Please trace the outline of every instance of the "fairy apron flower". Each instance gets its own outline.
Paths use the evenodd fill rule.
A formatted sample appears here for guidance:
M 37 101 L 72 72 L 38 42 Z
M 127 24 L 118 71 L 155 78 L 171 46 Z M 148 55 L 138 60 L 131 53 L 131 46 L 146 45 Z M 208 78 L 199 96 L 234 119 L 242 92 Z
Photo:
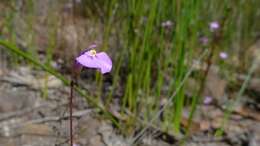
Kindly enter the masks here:
M 101 52 L 97 53 L 95 49 L 92 49 L 96 47 L 96 45 L 92 45 L 88 48 L 92 48 L 89 50 L 84 52 L 79 56 L 76 59 L 77 63 L 85 67 L 91 68 L 95 68 L 101 71 L 102 75 L 103 74 L 110 72 L 112 68 L 112 62 L 110 58 L 105 52 Z

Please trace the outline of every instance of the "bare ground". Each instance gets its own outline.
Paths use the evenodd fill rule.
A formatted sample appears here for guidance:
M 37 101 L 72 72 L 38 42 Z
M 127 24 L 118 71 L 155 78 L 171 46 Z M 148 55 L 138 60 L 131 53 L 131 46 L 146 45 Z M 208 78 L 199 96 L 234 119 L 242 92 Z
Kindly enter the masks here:
M 67 102 L 69 93 L 69 88 L 63 86 L 59 80 L 49 75 L 46 79 L 46 74 L 40 71 L 33 71 L 28 67 L 21 67 L 16 70 L 1 71 L 0 98 L 0 146 L 52 146 L 68 145 L 68 106 Z M 214 137 L 215 130 L 221 127 L 221 123 L 224 114 L 224 110 L 214 104 L 210 105 L 203 105 L 199 107 L 198 112 L 194 120 L 192 131 L 191 135 L 186 139 L 184 145 L 191 146 L 258 146 L 260 143 L 260 127 L 259 102 L 246 100 L 238 106 L 232 114 L 228 124 L 224 128 L 224 135 L 221 137 Z M 103 119 L 97 114 L 97 109 L 89 108 L 83 98 L 76 96 L 74 102 L 74 134 L 75 142 L 82 146 L 126 146 L 129 138 L 121 136 L 113 127 L 110 122 Z M 141 140 L 141 145 L 150 146 L 159 146 L 180 145 L 180 138 L 175 137 L 168 134 L 159 133 L 155 138 L 150 135 L 154 131 L 149 131 L 146 137 Z M 44 88 L 48 87 L 48 96 L 44 97 Z M 47 79 L 49 84 L 44 84 Z

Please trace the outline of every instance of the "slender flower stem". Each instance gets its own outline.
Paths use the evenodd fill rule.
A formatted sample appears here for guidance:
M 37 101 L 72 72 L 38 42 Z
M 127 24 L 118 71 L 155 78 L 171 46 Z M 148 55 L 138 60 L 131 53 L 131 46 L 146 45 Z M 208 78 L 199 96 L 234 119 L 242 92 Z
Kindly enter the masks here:
M 73 75 L 71 80 L 70 87 L 71 87 L 70 90 L 70 146 L 73 146 L 73 123 L 72 114 L 73 110 L 72 112 L 73 106 L 73 97 L 74 83 L 74 79 L 75 79 L 77 78 Z M 75 0 L 72 0 L 72 12 L 71 10 L 73 24 L 74 26 L 76 25 L 75 20 Z
M 72 80 L 70 84 L 70 100 L 69 98 L 70 102 L 69 101 L 70 114 L 69 118 L 70 124 L 70 145 L 73 146 L 73 123 L 72 114 L 73 110 L 72 112 L 73 104 L 73 95 L 74 81 Z

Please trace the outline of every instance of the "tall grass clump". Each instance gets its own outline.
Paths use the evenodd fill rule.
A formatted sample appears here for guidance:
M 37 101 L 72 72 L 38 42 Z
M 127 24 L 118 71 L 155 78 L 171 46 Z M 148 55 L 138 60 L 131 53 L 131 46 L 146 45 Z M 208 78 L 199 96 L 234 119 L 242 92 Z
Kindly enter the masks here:
M 167 100 L 170 95 L 179 87 L 192 60 L 194 50 L 196 43 L 198 40 L 198 30 L 201 24 L 199 19 L 201 2 L 191 1 L 187 2 L 173 1 L 156 1 L 148 2 L 144 0 L 140 1 L 130 1 L 126 4 L 128 17 L 127 22 L 124 26 L 125 41 L 127 45 L 129 67 L 125 87 L 125 93 L 123 97 L 123 109 L 127 108 L 131 113 L 147 122 L 150 121 L 154 114 L 160 109 L 162 101 Z M 185 94 L 184 87 L 183 85 L 172 100 L 172 104 L 164 111 L 165 116 L 162 122 L 165 124 L 171 123 L 167 126 L 163 126 L 167 129 L 175 129 L 175 131 L 179 131 L 182 115 L 182 111 L 185 101 Z
M 126 56 L 120 56 L 120 61 L 125 60 L 128 64 L 127 73 L 119 76 L 126 76 L 123 87 L 124 89 L 124 94 L 121 101 L 122 108 L 121 114 L 131 113 L 128 125 L 134 125 L 139 118 L 148 123 L 160 109 L 164 101 L 171 102 L 164 110 L 162 118 L 153 123 L 160 127 L 165 131 L 178 132 L 182 121 L 184 107 L 191 107 L 190 112 L 190 121 L 195 113 L 197 105 L 201 103 L 201 98 L 204 88 L 204 84 L 207 75 L 204 70 L 197 76 L 195 76 L 199 87 L 191 93 L 192 97 L 188 97 L 185 83 L 178 91 L 171 101 L 167 99 L 180 87 L 185 75 L 190 69 L 192 62 L 206 50 L 210 50 L 208 56 L 201 60 L 201 62 L 214 62 L 219 51 L 223 51 L 236 50 L 235 46 L 240 42 L 236 40 L 242 36 L 237 35 L 248 25 L 248 21 L 241 21 L 249 18 L 253 19 L 257 18 L 256 14 L 251 13 L 258 10 L 255 5 L 257 2 L 253 0 L 245 4 L 252 9 L 242 10 L 243 2 L 231 2 L 226 0 L 222 2 L 214 1 L 156 1 L 134 0 L 125 2 L 115 2 L 115 4 L 120 5 L 117 11 L 120 15 L 121 33 L 121 37 L 123 44 L 120 49 L 125 53 L 121 53 Z M 217 39 L 214 40 L 214 33 L 209 30 L 209 23 L 213 21 L 218 21 L 221 26 Z M 255 28 L 249 28 L 245 35 L 251 36 L 244 42 L 247 42 L 255 38 L 253 32 L 257 30 L 253 20 L 252 23 Z M 209 39 L 209 44 L 203 46 L 199 40 L 204 36 Z M 118 88 L 114 86 L 114 91 Z M 122 9 L 126 11 L 119 11 Z M 241 13 L 237 12 L 244 11 Z

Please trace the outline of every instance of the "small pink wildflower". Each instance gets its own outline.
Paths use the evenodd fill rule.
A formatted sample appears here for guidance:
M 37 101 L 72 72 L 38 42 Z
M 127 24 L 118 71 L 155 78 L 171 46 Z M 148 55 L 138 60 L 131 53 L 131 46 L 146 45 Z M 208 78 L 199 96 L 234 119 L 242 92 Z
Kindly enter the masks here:
M 168 28 L 172 27 L 173 23 L 172 21 L 168 20 L 164 22 L 162 22 L 161 26 L 167 28 Z
M 213 98 L 210 96 L 205 96 L 203 103 L 206 105 L 210 104 L 212 102 Z
M 219 55 L 221 59 L 227 59 L 228 58 L 228 54 L 225 52 L 220 52 Z
M 89 46 L 89 50 L 82 53 L 76 58 L 76 62 L 85 67 L 90 68 L 95 68 L 100 70 L 102 74 L 104 74 L 110 72 L 112 68 L 112 62 L 110 58 L 105 52 L 101 52 L 97 53 L 95 49 L 92 49 L 96 47 L 95 43 L 94 45 Z
M 208 38 L 204 36 L 205 37 L 201 37 L 200 40 L 201 44 L 205 46 L 206 45 L 208 44 L 209 40 Z
M 171 27 L 172 26 L 172 22 L 169 20 L 166 21 L 162 23 L 162 27 Z
M 214 21 L 210 23 L 209 28 L 210 26 L 210 31 L 214 32 L 214 31 L 218 30 L 220 26 L 218 22 L 216 21 Z

